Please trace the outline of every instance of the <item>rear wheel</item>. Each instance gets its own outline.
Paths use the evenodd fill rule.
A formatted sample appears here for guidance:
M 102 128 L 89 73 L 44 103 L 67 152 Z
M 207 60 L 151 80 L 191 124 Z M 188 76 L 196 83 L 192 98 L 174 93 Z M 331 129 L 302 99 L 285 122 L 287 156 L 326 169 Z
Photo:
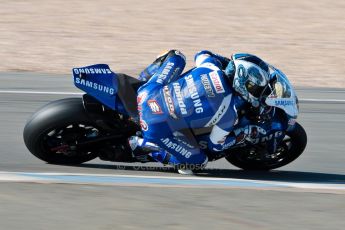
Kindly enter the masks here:
M 81 98 L 69 98 L 55 101 L 43 107 L 33 115 L 24 128 L 24 142 L 31 153 L 40 159 L 49 163 L 56 164 L 80 164 L 91 160 L 99 156 L 96 149 L 77 148 L 78 143 L 87 140 L 91 140 L 102 134 L 102 130 L 90 119 L 84 109 Z
M 302 126 L 296 123 L 295 128 L 291 131 L 287 132 L 285 137 L 281 143 L 277 150 L 274 154 L 268 154 L 267 150 L 259 146 L 254 146 L 246 147 L 235 149 L 228 150 L 226 158 L 230 163 L 236 166 L 245 170 L 269 170 L 281 167 L 290 163 L 299 157 L 303 152 L 306 146 L 307 142 L 307 136 L 305 131 Z

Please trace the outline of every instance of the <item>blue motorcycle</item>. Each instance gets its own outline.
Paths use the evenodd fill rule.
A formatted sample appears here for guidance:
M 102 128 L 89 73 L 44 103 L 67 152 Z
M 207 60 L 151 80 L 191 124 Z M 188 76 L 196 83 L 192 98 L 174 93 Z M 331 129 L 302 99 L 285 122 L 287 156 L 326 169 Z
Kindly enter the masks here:
M 71 165 L 84 163 L 98 157 L 102 160 L 116 162 L 143 162 L 143 160 L 134 157 L 126 146 L 130 136 L 141 136 L 137 107 L 137 89 L 145 82 L 121 73 L 115 73 L 104 63 L 90 66 L 73 69 L 74 85 L 86 93 L 80 98 L 68 98 L 51 102 L 38 110 L 28 121 L 24 129 L 24 142 L 31 153 L 43 161 L 53 164 L 66 164 Z M 207 149 L 207 139 L 211 130 L 207 128 L 192 130 L 200 148 L 204 149 L 210 162 L 225 157 L 231 164 L 246 170 L 269 170 L 283 166 L 297 159 L 305 149 L 307 141 L 307 135 L 302 126 L 296 122 L 299 109 L 297 96 L 292 86 L 285 75 L 279 70 L 270 65 L 271 78 L 269 86 L 261 99 L 267 106 L 261 108 L 259 113 L 251 113 L 252 107 L 240 113 L 239 123 L 234 128 L 234 132 L 245 134 L 248 127 L 257 129 L 254 137 L 248 136 L 242 141 L 221 153 L 216 153 Z M 144 151 L 155 151 L 158 147 L 152 142 L 152 149 L 148 148 Z M 188 75 L 190 70 L 183 74 Z

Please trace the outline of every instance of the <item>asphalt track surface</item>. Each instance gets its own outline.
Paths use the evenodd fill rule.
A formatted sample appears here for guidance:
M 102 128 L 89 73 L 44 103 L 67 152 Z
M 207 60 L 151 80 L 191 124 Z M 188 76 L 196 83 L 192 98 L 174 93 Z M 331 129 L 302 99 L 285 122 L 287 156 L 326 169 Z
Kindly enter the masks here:
M 305 127 L 308 135 L 308 147 L 299 159 L 287 166 L 271 172 L 245 172 L 237 169 L 223 160 L 211 162 L 205 172 L 192 177 L 185 177 L 175 174 L 172 170 L 161 167 L 157 164 L 118 164 L 96 160 L 89 162 L 78 167 L 50 165 L 40 161 L 31 155 L 25 147 L 22 138 L 22 131 L 26 121 L 35 110 L 50 101 L 67 97 L 79 97 L 80 91 L 74 88 L 71 77 L 66 75 L 49 76 L 44 74 L 22 73 L 2 73 L 0 79 L 0 229 L 127 229 L 142 228 L 197 229 L 254 229 L 343 229 L 345 212 L 345 136 L 345 90 L 337 89 L 296 88 L 301 101 L 299 122 Z

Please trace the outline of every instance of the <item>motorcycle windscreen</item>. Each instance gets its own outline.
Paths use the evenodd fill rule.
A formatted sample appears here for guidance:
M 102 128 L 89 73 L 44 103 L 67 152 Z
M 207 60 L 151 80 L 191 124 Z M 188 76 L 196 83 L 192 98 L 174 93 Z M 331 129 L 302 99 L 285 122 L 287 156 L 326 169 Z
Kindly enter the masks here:
M 298 105 L 298 100 L 295 92 L 290 83 L 284 74 L 280 71 L 276 69 L 276 80 L 273 84 L 273 90 L 271 94 L 266 98 L 265 102 L 267 105 L 277 107 L 285 111 L 286 114 L 293 118 L 297 118 L 299 112 Z
M 73 68 L 74 83 L 76 87 L 82 90 L 88 94 L 92 96 L 98 100 L 103 104 L 112 109 L 115 109 L 116 98 L 117 88 L 117 77 L 115 73 L 111 71 L 108 65 L 104 64 L 97 64 L 89 66 L 77 68 Z

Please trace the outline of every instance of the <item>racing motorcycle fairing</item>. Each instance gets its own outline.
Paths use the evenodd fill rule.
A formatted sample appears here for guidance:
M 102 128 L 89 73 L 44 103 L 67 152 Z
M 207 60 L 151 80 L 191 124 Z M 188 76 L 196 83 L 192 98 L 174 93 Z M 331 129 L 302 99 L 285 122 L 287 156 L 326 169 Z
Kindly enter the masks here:
M 117 75 L 111 71 L 108 65 L 104 64 L 98 64 L 94 65 L 84 67 L 73 68 L 72 72 L 73 72 L 75 86 L 85 92 L 89 95 L 95 98 L 108 107 L 112 109 L 116 109 L 116 94 L 118 89 L 117 84 Z
M 128 115 L 133 117 L 137 117 L 136 98 L 136 90 L 143 82 L 127 75 L 123 74 L 117 74 L 112 71 L 107 64 L 97 64 L 95 65 L 87 66 L 85 67 L 73 68 L 74 83 L 76 87 L 84 91 L 90 96 L 94 98 L 102 104 L 113 110 L 125 115 Z
M 296 94 L 291 84 L 284 73 L 272 66 L 269 66 L 271 71 L 271 79 L 273 80 L 272 87 L 272 91 L 265 100 L 265 103 L 269 106 L 276 107 L 281 109 L 291 118 L 296 119 L 298 115 L 299 111 L 298 99 Z

